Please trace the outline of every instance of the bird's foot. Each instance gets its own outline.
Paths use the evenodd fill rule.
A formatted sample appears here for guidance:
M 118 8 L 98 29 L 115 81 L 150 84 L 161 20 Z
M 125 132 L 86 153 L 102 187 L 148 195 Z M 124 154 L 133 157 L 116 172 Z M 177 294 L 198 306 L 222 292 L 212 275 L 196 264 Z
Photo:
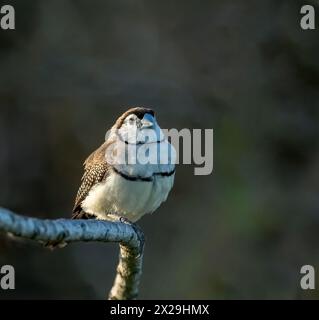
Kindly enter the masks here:
M 114 221 L 118 221 L 122 223 L 130 225 L 134 230 L 137 235 L 138 238 L 140 243 L 140 253 L 143 251 L 145 240 L 144 234 L 140 227 L 135 223 L 132 222 L 128 219 L 122 216 L 112 214 L 110 218 Z
M 124 217 L 120 216 L 119 217 L 119 221 L 123 223 L 124 223 L 131 225 L 135 223 L 132 222 L 128 219 Z

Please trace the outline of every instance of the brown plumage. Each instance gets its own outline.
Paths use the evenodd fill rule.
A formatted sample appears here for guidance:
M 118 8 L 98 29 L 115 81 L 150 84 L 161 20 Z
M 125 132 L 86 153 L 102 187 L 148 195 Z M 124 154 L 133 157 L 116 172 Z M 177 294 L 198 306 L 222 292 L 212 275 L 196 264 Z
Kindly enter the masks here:
M 105 159 L 105 151 L 107 147 L 107 141 L 95 151 L 88 157 L 84 163 L 84 173 L 81 180 L 81 184 L 79 189 L 75 200 L 75 204 L 73 210 L 72 219 L 80 219 L 92 217 L 84 212 L 83 211 L 81 205 L 82 202 L 86 197 L 93 186 L 98 183 L 103 181 L 107 178 L 110 168 Z

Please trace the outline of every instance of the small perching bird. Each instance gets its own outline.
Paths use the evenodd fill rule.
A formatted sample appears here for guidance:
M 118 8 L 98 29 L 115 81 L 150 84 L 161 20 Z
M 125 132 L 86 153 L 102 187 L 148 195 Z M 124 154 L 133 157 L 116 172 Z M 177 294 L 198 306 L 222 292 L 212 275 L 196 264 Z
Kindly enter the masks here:
M 81 185 L 78 191 L 72 215 L 72 219 L 95 218 L 108 220 L 112 216 L 121 217 L 130 222 L 135 222 L 146 214 L 154 212 L 167 197 L 173 185 L 175 173 L 175 150 L 164 135 L 156 120 L 153 109 L 137 107 L 128 110 L 117 119 L 104 143 L 84 161 L 84 172 Z

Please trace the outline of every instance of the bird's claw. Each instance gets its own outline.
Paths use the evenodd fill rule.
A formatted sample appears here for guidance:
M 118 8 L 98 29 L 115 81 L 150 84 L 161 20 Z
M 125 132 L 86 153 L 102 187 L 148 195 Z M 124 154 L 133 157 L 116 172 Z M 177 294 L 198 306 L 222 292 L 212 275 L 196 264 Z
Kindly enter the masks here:
M 120 222 L 132 225 L 133 223 L 128 219 L 124 217 L 120 216 L 119 219 Z
M 143 251 L 145 240 L 144 234 L 140 227 L 135 223 L 132 222 L 128 219 L 124 217 L 120 216 L 119 219 L 120 222 L 125 223 L 131 226 L 134 230 L 137 235 L 138 238 L 141 245 L 140 248 L 141 248 L 140 251 L 141 252 Z

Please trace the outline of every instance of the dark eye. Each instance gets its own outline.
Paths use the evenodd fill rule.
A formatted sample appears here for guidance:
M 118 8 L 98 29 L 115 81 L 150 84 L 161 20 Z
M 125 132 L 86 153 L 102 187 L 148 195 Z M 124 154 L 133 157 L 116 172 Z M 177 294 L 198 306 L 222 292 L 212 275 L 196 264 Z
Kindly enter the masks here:
M 134 118 L 132 116 L 130 119 L 129 117 L 129 122 L 130 124 L 134 123 Z

